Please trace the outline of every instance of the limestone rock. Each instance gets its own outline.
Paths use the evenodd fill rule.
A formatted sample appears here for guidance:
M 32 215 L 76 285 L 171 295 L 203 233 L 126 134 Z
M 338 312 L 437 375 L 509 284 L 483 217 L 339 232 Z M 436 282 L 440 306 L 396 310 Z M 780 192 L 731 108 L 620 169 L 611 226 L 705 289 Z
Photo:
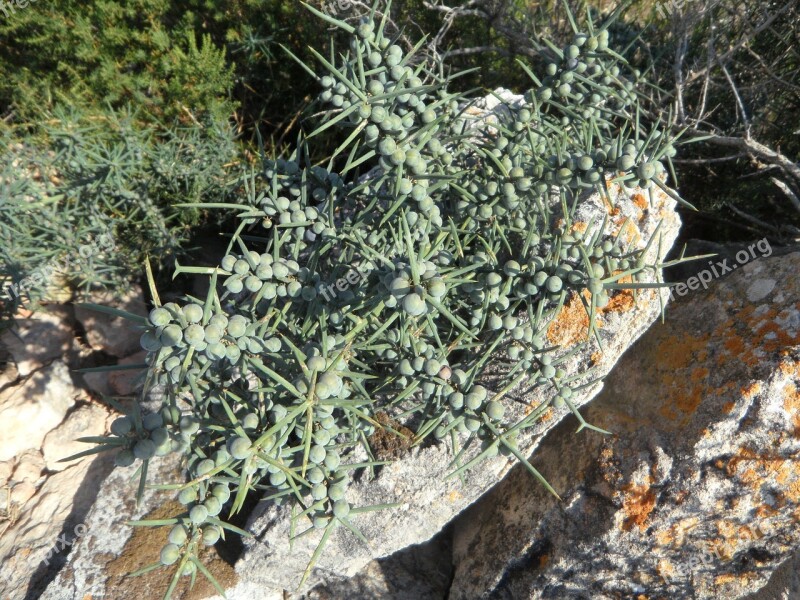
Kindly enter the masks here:
M 18 456 L 11 479 L 15 482 L 21 482 L 26 481 L 32 483 L 38 482 L 45 468 L 45 461 L 41 452 L 36 449 L 31 449 Z
M 89 533 L 81 524 L 82 507 L 91 503 L 100 481 L 107 471 L 103 469 L 103 459 L 94 459 L 90 457 L 81 461 L 62 472 L 54 474 L 47 478 L 40 488 L 27 502 L 23 509 L 15 511 L 15 517 L 10 528 L 0 537 L 0 596 L 5 600 L 21 600 L 27 597 L 39 597 L 40 586 L 63 564 L 69 551 L 76 541 Z M 14 490 L 21 485 L 33 486 L 28 481 L 15 485 Z
M 575 435 L 575 420 L 567 419 L 547 436 L 532 461 L 564 499 L 559 503 L 518 468 L 454 523 L 454 560 L 456 567 L 450 599 L 505 598 L 602 599 L 623 598 L 791 598 L 787 591 L 798 587 L 779 568 L 800 551 L 800 376 L 800 252 L 783 257 L 758 259 L 670 306 L 664 324 L 657 324 L 622 357 L 599 397 L 583 412 L 586 420 L 613 433 L 610 437 L 590 431 Z M 773 576 L 772 592 L 758 592 Z
M 135 559 L 123 555 L 123 550 L 134 533 L 134 528 L 127 525 L 125 521 L 143 518 L 156 504 L 162 504 L 168 497 L 165 493 L 147 489 L 140 507 L 136 507 L 136 487 L 138 479 L 131 480 L 135 467 L 113 469 L 108 477 L 94 489 L 93 503 L 82 521 L 91 535 L 84 536 L 73 547 L 66 564 L 38 598 L 42 600 L 81 600 L 88 596 L 99 597 L 129 597 L 118 590 L 106 589 L 105 583 L 115 574 L 113 565 L 117 559 L 127 564 L 121 568 L 129 573 L 158 559 L 159 548 L 165 541 L 166 532 L 162 530 L 151 533 L 158 539 L 155 546 L 143 549 Z M 177 458 L 175 454 L 165 458 L 151 461 L 149 481 L 176 481 Z M 136 587 L 141 598 L 161 597 L 166 588 L 157 589 L 164 582 L 153 582 L 152 577 L 141 577 L 127 583 Z
M 355 576 L 349 579 L 329 582 L 317 585 L 306 594 L 302 595 L 298 600 L 337 600 L 343 598 L 351 600 L 369 600 L 377 598 L 396 600 L 440 600 L 447 597 L 453 573 L 451 561 L 443 559 L 452 553 L 450 531 L 445 531 L 424 545 L 410 547 L 400 551 L 389 557 L 371 562 Z
M 71 463 L 59 462 L 59 460 L 88 449 L 93 446 L 76 441 L 79 438 L 89 436 L 100 436 L 106 433 L 109 422 L 110 412 L 96 404 L 88 404 L 78 408 L 70 414 L 64 422 L 46 436 L 44 440 L 43 451 L 47 467 L 51 471 L 60 471 L 69 467 Z
M 75 309 L 75 317 L 83 326 L 87 340 L 93 349 L 103 351 L 112 356 L 122 358 L 139 351 L 141 333 L 131 321 L 77 305 Z M 95 293 L 91 299 L 92 303 L 104 306 L 111 306 L 144 317 L 147 313 L 142 291 L 139 286 L 135 286 L 132 290 L 120 298 L 109 292 L 103 292 Z
M 129 396 L 135 394 L 143 385 L 145 369 L 138 369 L 136 370 L 124 370 L 109 372 L 108 377 L 109 384 L 114 395 L 123 396 Z M 145 360 L 147 355 L 147 351 L 141 351 L 119 361 L 119 366 L 127 366 L 145 364 Z
M 13 471 L 13 465 L 12 461 L 5 461 L 0 463 L 0 488 L 6 485 L 10 478 Z
M 89 390 L 101 396 L 128 397 L 135 395 L 142 387 L 144 379 L 145 368 L 133 370 L 129 369 L 99 372 L 82 373 L 83 379 Z M 121 367 L 133 365 L 144 365 L 147 354 L 144 350 L 119 360 L 117 364 Z
M 67 366 L 62 361 L 54 361 L 51 365 L 42 368 L 34 373 L 20 385 L 6 388 L 0 393 L 0 424 L 2 424 L 2 438 L 0 442 L 0 461 L 5 461 L 28 449 L 39 448 L 46 434 L 61 423 L 70 407 L 75 404 L 75 398 L 80 394 L 74 386 Z
M 369 542 L 368 548 L 344 527 L 336 528 L 301 594 L 317 582 L 352 577 L 374 559 L 389 555 L 405 547 L 428 540 L 452 519 L 498 482 L 516 464 L 516 460 L 498 456 L 465 475 L 465 485 L 457 479 L 444 480 L 454 470 L 449 466 L 454 457 L 445 444 L 432 444 L 412 451 L 400 460 L 383 468 L 374 481 L 360 480 L 350 486 L 348 501 L 355 506 L 400 503 L 397 508 L 359 514 L 354 523 Z M 573 297 L 547 332 L 550 342 L 568 349 L 585 340 L 585 345 L 563 364 L 566 372 L 585 372 L 588 367 L 595 366 L 595 376 L 604 376 L 622 353 L 650 326 L 660 312 L 661 302 L 666 302 L 667 292 L 650 289 L 637 293 L 619 292 L 598 318 L 602 352 L 594 339 L 586 340 L 588 316 L 579 298 Z M 256 538 L 245 541 L 245 553 L 237 565 L 237 571 L 243 579 L 270 589 L 297 589 L 305 569 L 322 535 L 315 532 L 295 541 L 289 550 L 290 520 L 286 511 L 268 503 L 261 503 L 247 525 Z M 578 213 L 577 228 L 601 223 L 608 216 L 607 233 L 618 234 L 634 247 L 643 248 L 661 221 L 660 242 L 650 246 L 648 260 L 663 258 L 675 239 L 680 223 L 675 210 L 675 200 L 654 189 L 651 202 L 642 190 L 624 191 L 618 184 L 609 184 L 611 204 L 596 193 L 587 198 Z M 569 412 L 568 408 L 549 408 L 536 427 L 521 434 L 518 443 L 522 454 L 530 454 L 538 445 L 543 436 Z M 534 391 L 521 397 L 520 407 L 534 407 L 549 399 L 549 392 L 537 387 Z M 601 383 L 592 383 L 573 396 L 572 401 L 578 408 L 591 400 L 601 387 Z M 461 459 L 466 463 L 472 456 L 468 454 Z
M 72 315 L 68 307 L 61 305 L 51 305 L 25 318 L 17 318 L 15 327 L 0 333 L 0 342 L 12 356 L 20 377 L 26 377 L 38 369 L 55 359 L 64 357 L 75 351 Z

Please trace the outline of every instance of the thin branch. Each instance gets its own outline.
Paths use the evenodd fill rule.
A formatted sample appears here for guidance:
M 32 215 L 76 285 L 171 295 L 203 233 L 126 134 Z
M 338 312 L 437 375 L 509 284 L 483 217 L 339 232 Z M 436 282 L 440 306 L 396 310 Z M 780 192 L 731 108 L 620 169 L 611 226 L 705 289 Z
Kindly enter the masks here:
M 700 165 L 732 161 L 750 156 L 746 153 L 738 153 L 738 154 L 729 156 L 713 158 L 697 159 L 681 159 L 675 158 L 671 159 L 673 163 L 677 164 Z
M 768 163 L 777 165 L 798 182 L 800 184 L 800 166 L 779 152 L 768 147 L 751 138 L 716 135 L 712 135 L 707 141 L 721 146 L 737 148 L 746 152 Z M 700 136 L 708 136 L 707 132 L 695 130 L 693 132 Z
M 769 28 L 775 20 L 785 12 L 792 8 L 795 2 L 789 2 L 776 12 L 770 15 L 747 36 L 745 36 L 725 52 L 717 57 L 717 63 L 725 61 L 748 43 L 761 32 Z M 684 83 L 688 85 L 706 74 L 714 65 L 710 65 L 696 72 L 690 74 L 686 79 Z
M 452 50 L 444 52 L 441 56 L 444 59 L 451 57 L 477 54 L 485 52 L 494 52 L 506 56 L 512 55 L 505 49 L 495 46 L 478 46 L 480 47 L 467 48 Z
M 786 183 L 774 177 L 771 177 L 771 181 L 789 198 L 790 202 L 797 212 L 800 212 L 800 200 L 798 197 Z
M 787 230 L 792 231 L 797 235 L 797 229 L 793 227 L 784 227 L 780 228 L 769 224 L 737 208 L 733 204 L 727 203 L 724 205 L 737 215 L 742 218 L 755 224 L 764 229 L 780 235 L 787 232 Z
M 745 107 L 735 83 L 728 70 L 725 64 L 721 62 L 720 67 L 727 80 L 736 99 L 738 107 L 745 125 L 745 137 L 750 138 L 751 124 L 746 111 Z

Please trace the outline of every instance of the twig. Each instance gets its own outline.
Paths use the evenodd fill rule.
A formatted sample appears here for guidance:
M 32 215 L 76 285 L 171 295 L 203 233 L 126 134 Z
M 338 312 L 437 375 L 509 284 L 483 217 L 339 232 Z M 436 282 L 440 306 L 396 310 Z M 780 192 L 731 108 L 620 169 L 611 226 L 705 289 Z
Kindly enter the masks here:
M 739 154 L 723 157 L 700 159 L 683 159 L 673 158 L 672 162 L 676 164 L 702 165 L 712 163 L 726 162 L 750 156 L 746 153 L 739 153 Z
M 728 147 L 733 147 L 742 150 L 771 164 L 776 164 L 800 184 L 800 166 L 781 153 L 762 144 L 751 138 L 716 135 L 713 135 L 705 141 Z M 692 131 L 699 136 L 708 136 L 707 132 L 703 132 L 696 129 Z
M 729 203 L 725 203 L 725 206 L 740 217 L 757 225 L 762 228 L 773 232 L 779 235 L 782 233 L 782 229 L 767 223 L 737 208 L 733 205 Z
M 797 212 L 800 212 L 800 200 L 798 197 L 786 183 L 774 177 L 770 177 L 771 181 L 788 197 L 791 203 Z

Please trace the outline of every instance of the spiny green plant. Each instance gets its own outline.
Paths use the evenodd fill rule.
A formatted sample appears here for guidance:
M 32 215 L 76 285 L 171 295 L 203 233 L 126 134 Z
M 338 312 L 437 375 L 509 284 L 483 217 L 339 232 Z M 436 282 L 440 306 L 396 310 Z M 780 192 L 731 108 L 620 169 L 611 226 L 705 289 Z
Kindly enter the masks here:
M 121 111 L 87 115 L 77 110 L 58 108 L 40 127 L 45 137 L 32 139 L 5 129 L 0 140 L 0 151 L 6 159 L 0 167 L 0 292 L 3 304 L 0 314 L 5 320 L 21 302 L 34 303 L 47 299 L 55 273 L 69 289 L 83 292 L 99 288 L 124 288 L 139 271 L 145 256 L 153 255 L 165 258 L 179 254 L 190 227 L 200 222 L 200 212 L 175 208 L 180 203 L 224 197 L 236 185 L 227 163 L 235 163 L 238 153 L 232 131 L 225 125 L 177 126 L 165 131 L 143 125 L 134 112 Z M 79 255 L 80 247 L 107 235 L 115 241 L 86 256 Z M 57 270 L 14 293 L 8 288 L 51 268 Z
M 554 348 L 545 336 L 548 326 L 571 297 L 583 300 L 594 336 L 595 313 L 617 289 L 659 286 L 641 279 L 658 276 L 661 265 L 645 259 L 657 235 L 642 250 L 606 233 L 606 222 L 592 223 L 584 233 L 572 229 L 577 210 L 589 191 L 608 195 L 608 181 L 673 193 L 662 183 L 674 151 L 673 141 L 659 129 L 646 130 L 637 119 L 637 76 L 609 46 L 607 28 L 588 27 L 563 48 L 551 47 L 554 59 L 540 79 L 524 63 L 533 85 L 519 102 L 503 102 L 490 121 L 468 116 L 468 98 L 450 88 L 457 79 L 434 60 L 396 45 L 373 10 L 354 26 L 311 9 L 321 19 L 350 34 L 349 47 L 326 57 L 314 50 L 323 74 L 302 66 L 321 86 L 320 100 L 328 109 L 322 123 L 299 142 L 291 155 L 268 161 L 262 175 L 266 186 L 250 185 L 247 200 L 235 205 L 201 205 L 236 211 L 240 223 L 219 266 L 177 267 L 176 272 L 210 277 L 208 296 L 161 304 L 153 284 L 154 309 L 141 319 L 142 345 L 148 352 L 146 391 L 162 395 L 158 412 L 123 416 L 89 453 L 115 449 L 118 466 L 138 465 L 141 492 L 152 457 L 178 452 L 185 456 L 186 482 L 155 486 L 176 491 L 185 508 L 171 519 L 133 522 L 134 526 L 172 526 L 159 563 L 175 569 L 168 598 L 182 575 L 196 576 L 198 569 L 223 592 L 201 563 L 200 549 L 230 531 L 244 533 L 223 519 L 240 511 L 249 493 L 292 507 L 296 534 L 321 536 L 306 577 L 335 528 L 343 526 L 361 538 L 357 515 L 391 506 L 351 506 L 346 489 L 354 474 L 387 463 L 374 453 L 369 437 L 380 428 L 404 435 L 386 422 L 399 422 L 413 431 L 409 444 L 451 443 L 454 477 L 496 455 L 516 456 L 549 490 L 554 491 L 516 446 L 519 433 L 533 426 L 550 404 L 568 405 L 583 427 L 591 428 L 570 399 L 593 380 L 587 373 L 568 373 L 563 365 L 579 348 Z M 309 148 L 316 137 L 332 129 L 342 141 L 325 166 L 311 164 Z M 551 392 L 550 399 L 527 415 L 515 394 L 539 385 Z M 369 460 L 354 459 L 362 448 Z

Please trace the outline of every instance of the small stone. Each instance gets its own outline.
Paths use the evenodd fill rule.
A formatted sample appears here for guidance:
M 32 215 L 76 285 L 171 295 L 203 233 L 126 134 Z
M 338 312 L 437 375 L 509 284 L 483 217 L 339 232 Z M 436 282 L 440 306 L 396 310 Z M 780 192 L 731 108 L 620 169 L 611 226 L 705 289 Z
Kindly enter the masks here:
M 135 394 L 142 386 L 144 369 L 140 370 L 130 370 L 112 371 L 107 373 L 109 386 L 113 395 L 124 396 L 129 396 Z M 136 364 L 144 364 L 147 355 L 147 351 L 142 351 L 118 361 L 120 366 L 124 366 Z

